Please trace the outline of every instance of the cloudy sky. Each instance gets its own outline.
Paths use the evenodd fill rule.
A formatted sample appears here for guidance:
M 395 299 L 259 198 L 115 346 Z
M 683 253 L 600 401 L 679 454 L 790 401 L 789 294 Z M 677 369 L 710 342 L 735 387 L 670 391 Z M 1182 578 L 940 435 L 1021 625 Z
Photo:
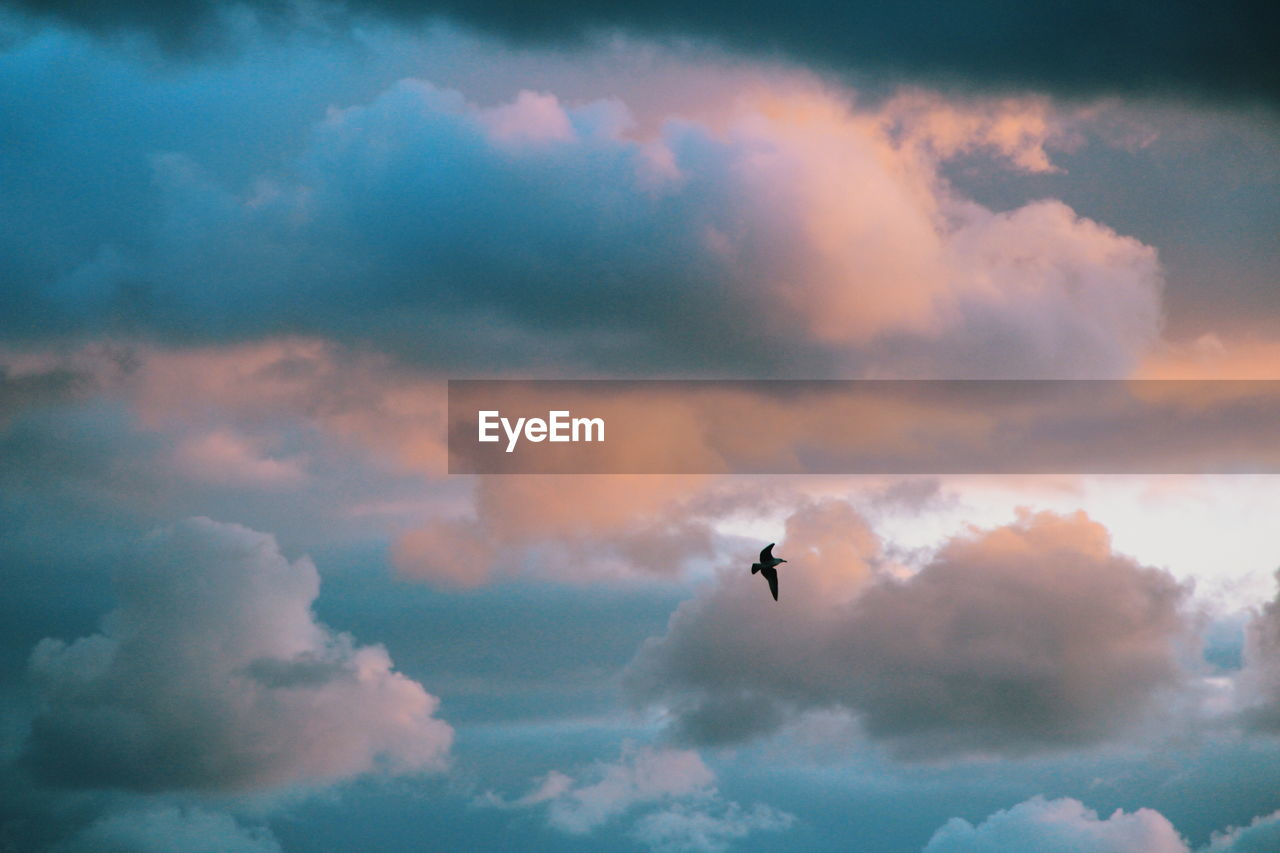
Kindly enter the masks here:
M 448 475 L 447 379 L 1280 379 L 1280 81 L 1276 13 L 1255 3 L 1075 3 L 573 2 L 551 8 L 453 0 L 180 0 L 8 0 L 0 9 L 0 851 L 110 853 L 482 850 L 1235 853 L 1280 850 L 1280 476 L 1115 474 L 829 475 Z M 1181 449 L 1157 420 L 1120 420 L 1086 434 L 1108 448 Z M 786 559 L 778 603 L 746 568 L 769 541 Z M 778 411 L 752 434 L 772 453 L 790 449 L 805 424 Z M 654 406 L 653 446 L 679 445 L 695 425 Z M 958 431 L 991 417 L 978 399 L 949 403 Z M 1226 440 L 1269 427 L 1269 419 L 1213 421 Z M 1044 435 L 1076 436 L 1084 427 L 1040 415 Z M 895 438 L 912 412 L 884 412 L 881 432 Z

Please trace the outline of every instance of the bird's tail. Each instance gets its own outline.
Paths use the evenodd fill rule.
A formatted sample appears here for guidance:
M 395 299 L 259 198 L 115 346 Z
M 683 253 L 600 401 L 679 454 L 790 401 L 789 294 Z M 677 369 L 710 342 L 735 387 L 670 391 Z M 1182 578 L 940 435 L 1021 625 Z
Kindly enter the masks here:
M 754 575 L 760 570 L 761 566 L 759 563 L 753 563 L 751 569 L 751 573 Z

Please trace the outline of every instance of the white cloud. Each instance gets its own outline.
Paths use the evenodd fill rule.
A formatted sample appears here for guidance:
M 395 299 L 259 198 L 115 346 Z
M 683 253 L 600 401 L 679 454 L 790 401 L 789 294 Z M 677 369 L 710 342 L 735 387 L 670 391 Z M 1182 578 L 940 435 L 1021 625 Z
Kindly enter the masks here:
M 1273 853 L 1280 848 L 1280 811 L 1269 815 L 1257 817 L 1248 826 L 1230 829 L 1220 833 L 1215 833 L 1209 845 L 1202 849 L 1201 853 Z
M 1160 812 L 1147 808 L 1128 812 L 1118 809 L 1105 819 L 1073 798 L 1048 799 L 1037 796 L 1005 810 L 995 812 L 976 826 L 961 818 L 953 818 L 937 831 L 921 853 L 1009 853 L 1013 851 L 1034 851 L 1038 853 L 1193 853 L 1193 849 Z M 1280 816 L 1279 812 L 1256 818 L 1247 826 L 1215 833 L 1207 845 L 1197 848 L 1194 853 L 1271 853 L 1280 848 Z
M 1010 853 L 1014 851 L 1035 851 L 1039 853 L 1190 853 L 1189 848 L 1168 820 L 1158 812 L 1145 808 L 1129 813 L 1118 810 L 1109 817 L 1101 818 L 1078 801 L 1068 798 L 1050 800 L 1036 797 L 1006 810 L 998 811 L 976 826 L 960 818 L 954 818 L 936 832 L 922 853 Z

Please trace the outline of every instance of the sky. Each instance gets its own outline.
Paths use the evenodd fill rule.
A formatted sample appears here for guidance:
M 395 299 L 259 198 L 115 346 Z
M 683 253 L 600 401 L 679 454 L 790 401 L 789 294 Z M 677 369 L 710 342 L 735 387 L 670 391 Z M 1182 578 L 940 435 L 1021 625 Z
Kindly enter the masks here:
M 0 8 L 0 851 L 42 853 L 563 850 L 671 853 L 794 849 L 864 853 L 1251 853 L 1280 849 L 1280 479 L 1269 473 L 1088 473 L 734 474 L 695 465 L 664 474 L 449 474 L 448 379 L 1280 379 L 1280 80 L 1272 57 L 1277 13 L 1253 3 L 773 3 L 570 2 L 546 8 L 487 2 L 8 0 Z M 746 394 L 726 401 L 718 417 L 751 426 L 740 454 L 793 452 L 819 417 L 838 444 L 849 409 L 784 410 Z M 1169 459 L 1187 449 L 1159 418 L 1086 424 L 1078 412 L 1039 411 L 1042 433 Z M 876 410 L 875 429 L 891 443 L 986 438 L 998 419 L 978 394 L 919 433 L 914 410 Z M 664 454 L 693 448 L 703 423 L 655 393 L 648 447 Z M 1267 436 L 1272 421 L 1231 388 L 1201 402 L 1239 405 L 1201 443 Z M 783 558 L 778 602 L 748 567 L 769 541 Z

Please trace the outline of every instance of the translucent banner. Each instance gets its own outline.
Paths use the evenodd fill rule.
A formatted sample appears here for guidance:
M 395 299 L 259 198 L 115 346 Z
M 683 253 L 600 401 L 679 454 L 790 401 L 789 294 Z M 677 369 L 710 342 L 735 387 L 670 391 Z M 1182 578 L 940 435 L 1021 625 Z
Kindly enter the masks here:
M 886 380 L 816 381 L 764 380 L 454 380 L 449 382 L 448 442 L 451 474 L 561 473 L 566 474 L 654 473 L 847 474 L 1118 473 L 1137 474 L 1280 473 L 1280 381 L 1049 380 L 947 381 Z

